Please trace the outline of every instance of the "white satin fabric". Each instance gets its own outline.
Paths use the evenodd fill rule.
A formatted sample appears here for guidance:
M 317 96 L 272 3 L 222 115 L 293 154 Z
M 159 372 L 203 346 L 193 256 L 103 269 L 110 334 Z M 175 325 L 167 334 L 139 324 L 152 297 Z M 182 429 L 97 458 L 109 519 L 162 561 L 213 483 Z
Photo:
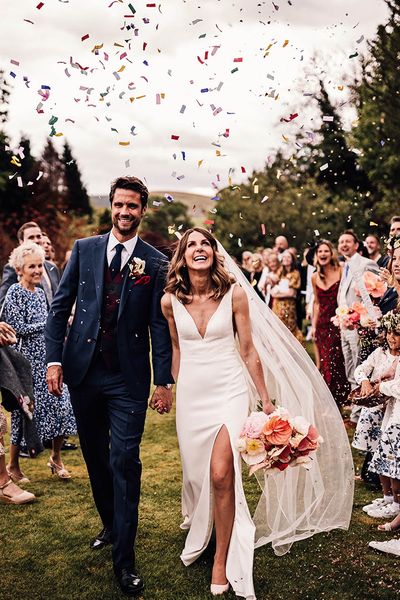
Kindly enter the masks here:
M 174 316 L 179 338 L 180 352 L 180 365 L 176 393 L 176 423 L 183 471 L 182 512 L 184 520 L 181 527 L 189 530 L 181 557 L 184 564 L 188 565 L 195 561 L 207 546 L 212 532 L 213 524 L 213 497 L 210 479 L 210 462 L 213 445 L 221 427 L 225 426 L 229 434 L 234 461 L 235 479 L 235 516 L 227 560 L 227 577 L 236 594 L 250 600 L 255 600 L 253 584 L 253 562 L 255 527 L 251 517 L 243 491 L 240 456 L 235 446 L 248 413 L 249 403 L 249 394 L 243 367 L 236 347 L 232 319 L 232 287 L 224 297 L 208 323 L 204 339 L 199 333 L 192 317 L 184 306 L 175 297 L 171 295 Z

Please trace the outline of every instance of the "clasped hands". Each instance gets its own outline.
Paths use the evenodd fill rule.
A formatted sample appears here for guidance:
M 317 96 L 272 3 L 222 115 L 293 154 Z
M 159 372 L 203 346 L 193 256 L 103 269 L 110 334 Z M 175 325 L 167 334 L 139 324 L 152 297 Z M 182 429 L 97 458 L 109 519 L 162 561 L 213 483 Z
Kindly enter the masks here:
M 15 344 L 17 342 L 16 333 L 14 329 L 8 324 L 4 322 L 0 322 L 0 347 L 6 346 L 11 344 Z
M 167 388 L 163 386 L 156 386 L 149 403 L 150 408 L 157 411 L 160 414 L 169 413 L 171 409 L 172 405 L 172 390 Z

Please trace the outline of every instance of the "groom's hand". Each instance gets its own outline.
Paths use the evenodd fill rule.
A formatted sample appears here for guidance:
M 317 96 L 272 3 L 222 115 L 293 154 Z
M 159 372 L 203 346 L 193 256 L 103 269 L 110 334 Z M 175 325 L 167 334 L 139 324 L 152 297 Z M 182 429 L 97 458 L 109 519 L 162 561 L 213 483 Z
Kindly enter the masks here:
M 163 386 L 157 386 L 154 391 L 149 404 L 152 409 L 155 410 L 161 414 L 170 412 L 172 405 L 172 390 L 167 388 Z
M 63 380 L 63 374 L 62 367 L 58 365 L 52 365 L 47 368 L 47 374 L 46 379 L 49 393 L 50 393 L 56 396 L 61 396 L 62 392 Z

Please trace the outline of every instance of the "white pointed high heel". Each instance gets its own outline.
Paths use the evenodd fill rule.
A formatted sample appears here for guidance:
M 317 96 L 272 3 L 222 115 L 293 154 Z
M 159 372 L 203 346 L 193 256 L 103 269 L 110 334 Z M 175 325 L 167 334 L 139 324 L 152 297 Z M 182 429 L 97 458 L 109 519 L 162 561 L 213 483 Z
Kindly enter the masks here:
M 229 590 L 230 585 L 229 582 L 226 584 L 222 584 L 224 585 L 218 584 L 211 584 L 210 589 L 211 594 L 215 596 L 217 595 L 221 595 Z

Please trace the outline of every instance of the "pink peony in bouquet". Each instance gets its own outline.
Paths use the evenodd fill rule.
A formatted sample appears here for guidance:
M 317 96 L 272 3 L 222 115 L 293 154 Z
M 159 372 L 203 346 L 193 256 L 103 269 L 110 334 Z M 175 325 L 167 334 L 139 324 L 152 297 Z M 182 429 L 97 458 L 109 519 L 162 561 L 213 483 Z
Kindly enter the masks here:
M 279 406 L 274 412 L 268 415 L 262 412 L 252 412 L 247 419 L 236 445 L 243 459 L 250 467 L 250 475 L 261 469 L 267 470 L 283 471 L 289 466 L 300 465 L 305 468 L 310 468 L 311 459 L 309 455 L 313 451 L 317 450 L 323 440 L 314 426 L 301 416 L 291 417 L 288 411 Z

